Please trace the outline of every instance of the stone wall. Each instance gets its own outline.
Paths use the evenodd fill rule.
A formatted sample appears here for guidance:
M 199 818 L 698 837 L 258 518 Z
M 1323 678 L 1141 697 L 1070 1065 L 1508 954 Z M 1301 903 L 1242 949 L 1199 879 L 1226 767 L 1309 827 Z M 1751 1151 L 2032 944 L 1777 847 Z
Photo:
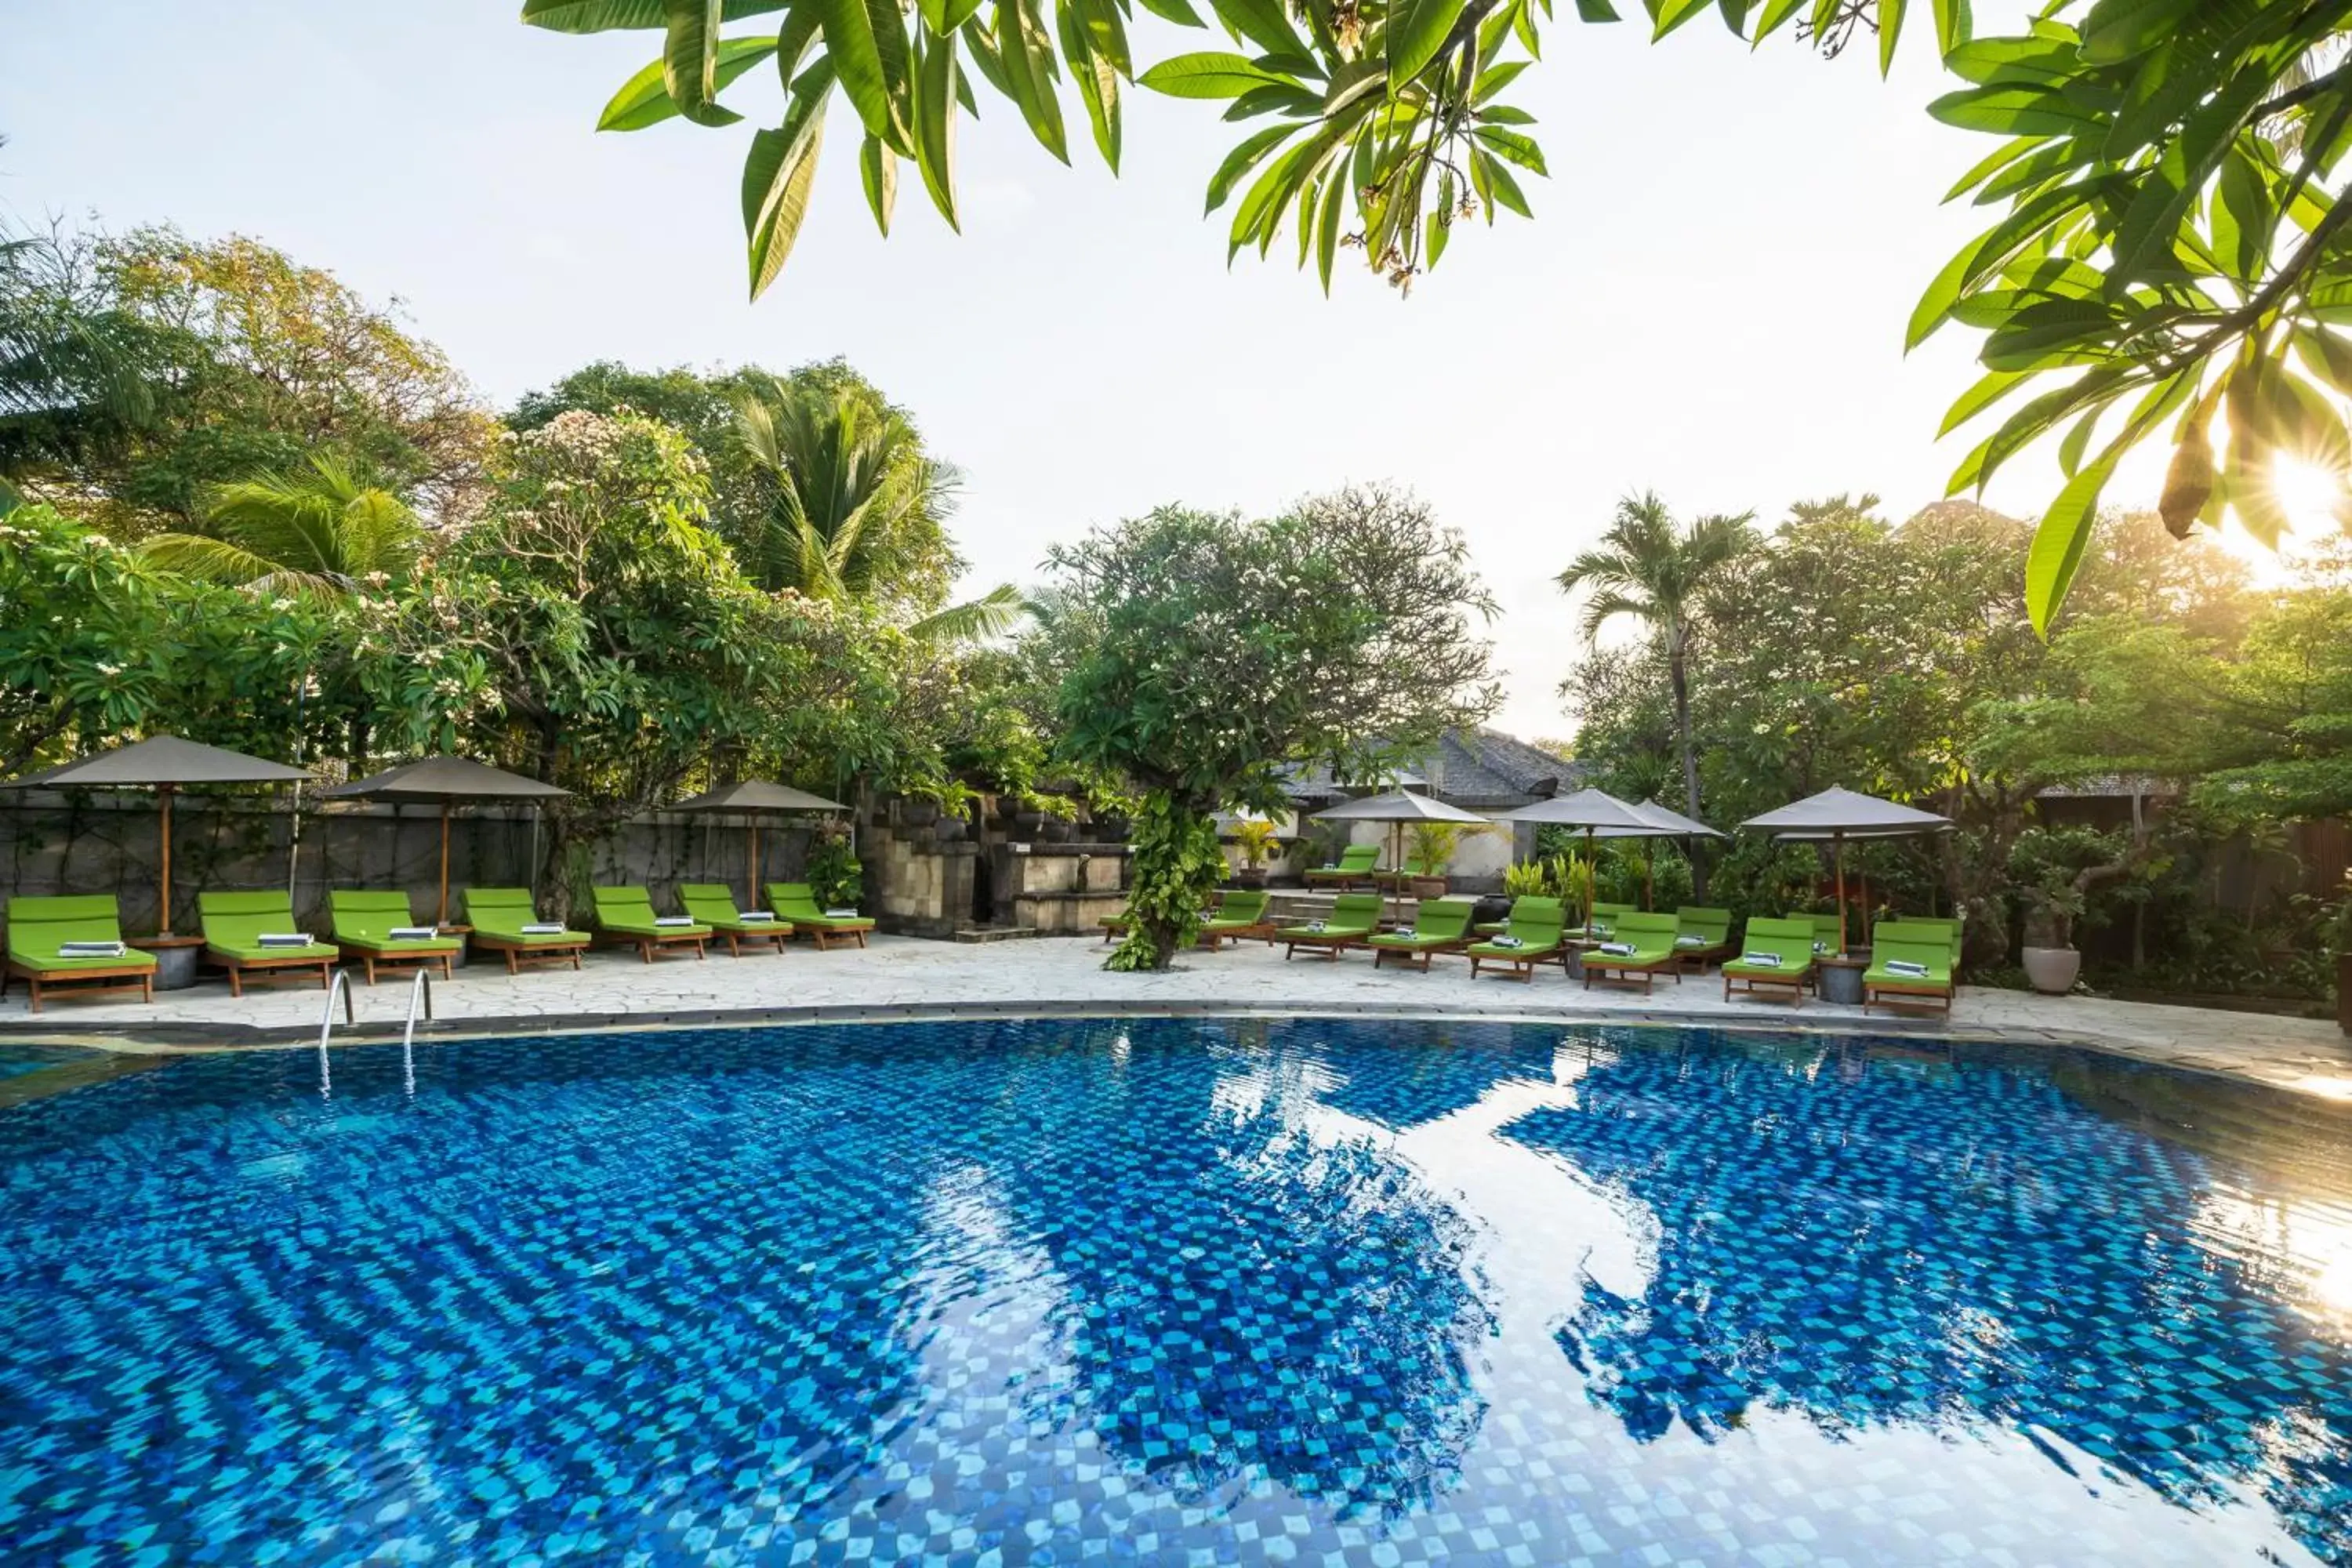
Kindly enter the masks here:
M 1055 844 L 1007 842 L 993 845 L 988 851 L 996 923 L 1051 933 L 1092 932 L 1103 918 L 1121 912 L 1125 907 L 1130 849 L 1124 844 L 1083 843 Z
M 440 813 L 436 806 L 305 800 L 298 816 L 288 801 L 253 794 L 208 795 L 182 791 L 173 810 L 173 929 L 194 932 L 199 891 L 287 889 L 290 875 L 295 915 L 304 923 L 323 930 L 328 892 L 338 887 L 405 889 L 419 919 L 434 914 L 440 868 Z M 0 896 L 111 892 L 121 900 L 125 931 L 139 935 L 158 929 L 159 816 L 153 792 L 141 790 L 0 792 Z M 635 818 L 587 850 L 576 868 L 579 883 L 647 885 L 658 908 L 667 910 L 681 881 L 725 881 L 743 899 L 750 868 L 749 818 L 664 812 Z M 544 904 L 563 870 L 545 866 L 537 814 L 529 808 L 461 807 L 451 821 L 449 887 L 452 919 L 465 886 L 532 886 Z M 761 826 L 761 879 L 800 880 L 808 835 L 771 817 Z
M 938 819 L 933 813 L 906 811 L 906 802 L 890 802 L 872 816 L 860 830 L 860 853 L 871 911 L 882 931 L 942 938 L 975 923 L 975 880 L 981 850 L 965 837 L 966 826 L 961 818 Z

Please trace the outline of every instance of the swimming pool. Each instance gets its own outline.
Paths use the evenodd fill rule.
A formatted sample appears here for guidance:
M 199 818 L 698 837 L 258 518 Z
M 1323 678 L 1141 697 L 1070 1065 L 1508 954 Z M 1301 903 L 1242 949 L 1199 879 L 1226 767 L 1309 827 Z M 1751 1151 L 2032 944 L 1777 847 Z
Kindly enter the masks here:
M 339 1048 L 326 1098 L 310 1052 L 201 1058 L 0 1111 L 0 1559 L 12 1563 L 2352 1563 L 2352 1147 L 2342 1124 L 2275 1096 L 2072 1054 L 1681 1031 L 1423 1023 L 1070 1020 L 618 1035 L 436 1045 Z

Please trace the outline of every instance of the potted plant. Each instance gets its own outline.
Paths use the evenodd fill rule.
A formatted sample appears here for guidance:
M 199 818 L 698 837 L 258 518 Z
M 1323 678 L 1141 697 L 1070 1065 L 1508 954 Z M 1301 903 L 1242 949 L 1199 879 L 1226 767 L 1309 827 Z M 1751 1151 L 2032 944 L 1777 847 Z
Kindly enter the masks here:
M 1463 839 L 1473 833 L 1484 830 L 1466 824 L 1427 822 L 1412 824 L 1409 829 L 1410 861 L 1429 874 L 1409 878 L 1407 890 L 1417 899 L 1444 897 L 1448 889 L 1447 873 Z
M 2079 976 L 2082 956 L 2072 945 L 2074 924 L 2086 910 L 2091 888 L 2130 873 L 2142 848 L 2091 828 L 2031 828 L 2018 837 L 2009 865 L 2024 908 L 2021 962 L 2030 984 L 2037 992 L 2054 995 L 2071 993 Z
M 1244 858 L 1244 866 L 1232 879 L 1235 887 L 1264 888 L 1268 884 L 1269 874 L 1265 864 L 1278 850 L 1276 826 L 1271 820 L 1245 818 L 1235 824 L 1231 836 Z

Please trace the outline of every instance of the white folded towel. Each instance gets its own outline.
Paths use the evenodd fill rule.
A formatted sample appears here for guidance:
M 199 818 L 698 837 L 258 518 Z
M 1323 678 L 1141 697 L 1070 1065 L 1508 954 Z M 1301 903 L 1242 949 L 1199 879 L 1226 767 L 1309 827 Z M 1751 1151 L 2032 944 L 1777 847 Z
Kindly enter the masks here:
M 567 928 L 559 922 L 533 922 L 524 924 L 519 928 L 520 934 L 527 935 L 554 935 L 562 934 Z
M 656 917 L 653 923 L 657 927 L 683 927 L 691 926 L 696 923 L 691 916 L 682 916 Z
M 1322 932 L 1326 928 L 1326 921 L 1320 919 L 1309 921 L 1305 929 L 1311 932 Z
M 1594 937 L 1606 937 L 1612 934 L 1612 928 L 1608 923 L 1596 921 L 1588 926 L 1588 934 Z
M 1413 938 L 1416 934 L 1415 927 L 1409 925 L 1404 925 L 1394 928 L 1391 934 L 1402 938 Z
M 58 949 L 59 957 L 121 957 L 127 952 L 127 945 L 120 941 L 62 942 Z
M 855 908 L 837 908 L 822 910 L 824 916 L 828 919 L 854 919 L 860 918 L 860 911 Z
M 1515 949 L 1524 945 L 1523 939 L 1508 935 L 1498 935 L 1493 938 L 1489 945 L 1497 948 Z
M 306 933 L 293 932 L 289 933 L 258 933 L 256 938 L 257 945 L 263 947 L 299 948 L 310 945 L 311 938 Z
M 1746 966 L 1780 968 L 1781 963 L 1780 955 L 1775 952 L 1751 952 L 1743 953 L 1739 962 Z
M 1613 956 L 1631 956 L 1635 951 L 1634 945 L 1628 942 L 1604 942 L 1600 945 L 1599 951 L 1605 955 Z
M 1824 941 L 1816 940 L 1812 945 L 1812 950 L 1815 954 L 1827 954 L 1830 951 L 1830 944 Z
M 1706 938 L 1695 934 L 1685 934 L 1675 937 L 1675 946 L 1693 947 L 1706 945 Z
M 765 910 L 740 911 L 738 918 L 740 921 L 749 923 L 766 922 L 773 921 L 776 918 L 772 911 Z
M 432 940 L 439 935 L 437 928 L 430 925 L 418 926 L 396 926 L 390 929 L 387 935 L 392 940 Z
M 1927 965 L 1911 961 L 1889 958 L 1883 965 L 1889 973 L 1912 978 L 1924 978 L 1927 973 Z

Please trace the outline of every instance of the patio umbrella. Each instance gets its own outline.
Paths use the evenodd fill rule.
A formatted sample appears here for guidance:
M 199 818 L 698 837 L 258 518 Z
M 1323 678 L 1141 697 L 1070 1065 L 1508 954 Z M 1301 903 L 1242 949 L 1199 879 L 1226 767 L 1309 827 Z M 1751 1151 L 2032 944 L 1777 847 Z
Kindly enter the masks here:
M 1783 840 L 1828 841 L 1832 844 L 1840 930 L 1838 956 L 1846 954 L 1846 901 L 1843 860 L 1843 845 L 1848 838 L 1876 838 L 1948 831 L 1956 825 L 1941 816 L 1839 787 L 1834 787 L 1740 824 L 1742 829 L 1763 832 Z
M 1682 830 L 1665 826 L 1638 807 L 1596 789 L 1587 788 L 1564 796 L 1538 801 L 1508 814 L 1503 820 L 1581 827 L 1585 832 L 1588 863 L 1591 861 L 1594 841 L 1601 837 L 1666 837 Z M 1583 925 L 1591 926 L 1594 889 L 1591 879 L 1588 878 Z
M 1367 797 L 1343 802 L 1313 814 L 1318 819 L 1379 822 L 1391 826 L 1391 865 L 1401 872 L 1403 861 L 1402 837 L 1404 825 L 1425 822 L 1487 825 L 1490 819 L 1423 795 L 1417 795 L 1401 788 Z
M 750 852 L 746 908 L 760 908 L 760 814 L 773 812 L 834 812 L 850 809 L 844 804 L 786 785 L 764 781 L 746 781 L 720 786 L 676 804 L 671 809 L 683 812 L 747 814 L 750 817 Z
M 304 770 L 170 736 L 159 736 L 0 784 L 0 787 L 17 789 L 37 787 L 154 787 L 158 792 L 160 810 L 160 937 L 171 937 L 172 823 L 174 791 L 182 784 L 293 782 L 310 777 Z
M 461 800 L 540 800 L 569 796 L 569 791 L 465 758 L 444 755 L 404 763 L 367 777 L 321 791 L 323 796 L 341 798 L 368 797 L 401 803 L 436 802 L 440 805 L 440 867 L 436 926 L 446 924 L 449 858 L 449 824 L 455 804 Z

